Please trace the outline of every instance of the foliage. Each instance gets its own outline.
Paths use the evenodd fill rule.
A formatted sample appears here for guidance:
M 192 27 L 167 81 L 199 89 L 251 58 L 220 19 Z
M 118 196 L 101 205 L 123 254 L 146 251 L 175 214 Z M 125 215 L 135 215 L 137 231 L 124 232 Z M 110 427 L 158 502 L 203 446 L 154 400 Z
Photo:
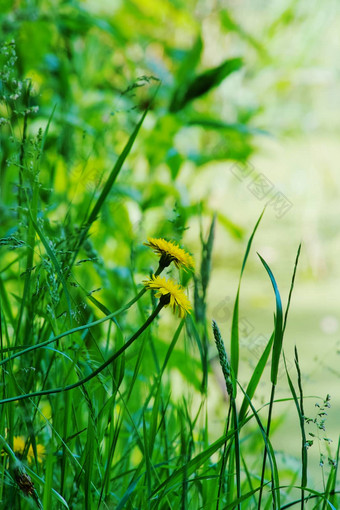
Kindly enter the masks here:
M 275 388 L 286 320 L 276 280 L 267 263 L 261 258 L 275 291 L 276 311 L 273 335 L 261 356 L 246 390 L 238 385 L 239 286 L 234 308 L 230 365 L 217 324 L 213 328 L 230 401 L 216 428 L 209 413 L 210 387 L 215 388 L 212 372 L 211 331 L 207 315 L 207 298 L 216 220 L 242 242 L 243 230 L 218 214 L 213 216 L 206 236 L 205 224 L 211 215 L 207 204 L 190 200 L 190 177 L 212 162 L 245 161 L 255 149 L 254 135 L 265 133 L 256 126 L 256 111 L 235 104 L 228 119 L 221 114 L 219 88 L 247 65 L 241 55 L 230 52 L 222 62 L 207 63 L 196 2 L 117 2 L 114 6 L 97 8 L 92 4 L 41 0 L 18 2 L 4 0 L 1 4 L 1 162 L 1 240 L 0 292 L 1 390 L 0 438 L 2 453 L 0 497 L 4 508 L 94 508 L 240 508 L 242 502 L 273 501 L 277 508 L 285 508 L 309 496 L 318 505 L 336 507 L 337 452 L 327 473 L 323 492 L 308 487 L 307 452 L 300 367 L 297 355 L 298 390 L 287 371 L 292 397 L 288 397 L 297 408 L 302 438 L 302 489 L 297 481 L 300 465 L 282 476 L 279 457 L 271 442 L 273 391 L 266 428 L 263 415 L 252 402 L 271 352 L 273 353 L 271 380 Z M 187 231 L 200 222 L 201 262 L 193 275 L 192 256 L 183 251 Z M 256 47 L 226 11 L 221 12 L 222 29 L 242 32 L 245 41 Z M 240 281 L 242 276 L 258 222 L 247 246 Z M 189 288 L 194 310 L 189 315 L 190 305 L 182 288 Z M 181 315 L 175 322 L 170 310 L 162 309 L 169 304 Z M 181 398 L 175 397 L 176 380 L 180 380 Z M 325 426 L 321 414 L 315 422 L 318 428 Z M 261 480 L 258 458 L 264 452 Z M 161 257 L 157 264 L 149 242 Z M 148 292 L 142 281 L 159 293 Z M 157 276 L 164 271 L 168 279 Z

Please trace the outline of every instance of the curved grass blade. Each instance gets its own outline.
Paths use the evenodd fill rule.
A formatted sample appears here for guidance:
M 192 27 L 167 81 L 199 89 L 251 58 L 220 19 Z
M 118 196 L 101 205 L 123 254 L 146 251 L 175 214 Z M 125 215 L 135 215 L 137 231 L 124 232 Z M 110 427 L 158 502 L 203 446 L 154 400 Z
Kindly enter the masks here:
M 231 367 L 234 375 L 235 379 L 237 379 L 238 372 L 239 356 L 239 327 L 238 323 L 239 313 L 239 297 L 241 281 L 245 267 L 251 247 L 254 236 L 265 211 L 263 210 L 255 226 L 248 242 L 246 250 L 241 269 L 238 288 L 233 312 L 231 335 L 230 360 Z M 235 384 L 234 391 L 234 396 L 236 397 L 237 388 Z
M 260 489 L 260 487 L 257 488 L 252 490 L 245 494 L 244 494 L 236 499 L 231 503 L 230 503 L 223 507 L 223 510 L 229 510 L 233 509 L 242 502 L 247 500 L 254 496 Z
M 183 480 L 183 475 L 185 472 L 188 478 L 191 474 L 209 459 L 218 449 L 222 447 L 227 440 L 234 435 L 235 431 L 231 430 L 228 434 L 221 437 L 205 450 L 192 459 L 182 467 L 178 469 L 163 482 L 152 492 L 151 497 L 153 497 L 162 490 L 165 491 L 170 487 L 181 484 Z
M 292 486 L 282 486 L 277 489 L 281 489 L 288 488 L 303 489 L 311 494 L 310 495 L 307 500 L 309 500 L 317 498 L 322 498 L 329 506 L 332 510 L 338 510 L 327 498 L 324 493 L 321 493 L 313 489 L 307 487 L 295 486 L 295 484 L 292 488 Z M 285 510 L 294 506 L 301 502 L 301 498 L 292 502 L 290 502 L 284 505 L 279 509 L 281 510 Z M 340 494 L 340 491 L 335 491 L 336 494 Z
M 290 289 L 285 313 L 283 325 L 283 334 L 284 332 L 286 327 L 288 315 L 289 310 L 291 301 L 292 293 L 294 286 L 297 268 L 300 254 L 301 250 L 301 243 L 300 243 L 298 248 L 294 266 L 293 275 L 292 277 Z
M 275 389 L 277 382 L 277 378 L 282 347 L 283 337 L 283 319 L 282 302 L 276 281 L 273 274 L 265 260 L 258 254 L 259 257 L 269 276 L 275 293 L 276 309 L 276 313 L 274 319 L 274 336 L 272 352 L 271 375 L 271 380 L 272 384 L 267 425 L 267 438 L 269 438 L 273 405 L 275 393 Z M 263 459 L 261 477 L 261 489 L 259 495 L 258 509 L 261 509 L 262 490 L 266 463 L 267 449 L 265 449 Z M 280 509 L 280 493 L 275 494 L 275 484 L 276 480 L 272 479 L 272 491 L 273 501 L 277 497 L 277 504 Z M 276 487 L 278 484 L 277 480 Z
M 288 382 L 294 401 L 298 413 L 302 439 L 302 446 L 301 450 L 302 460 L 302 468 L 301 487 L 302 485 L 301 494 L 301 510 L 303 510 L 304 506 L 304 488 L 307 484 L 307 451 L 306 444 L 305 423 L 304 416 L 301 408 L 302 400 L 302 393 L 300 393 L 301 404 L 300 404 L 292 381 L 289 375 L 286 363 L 285 356 L 284 358 L 285 368 Z M 300 371 L 298 368 L 298 376 L 300 379 Z
M 83 466 L 84 474 L 84 484 L 85 506 L 85 510 L 91 510 L 92 506 L 92 498 L 91 483 L 93 474 L 93 470 L 95 459 L 94 460 L 95 444 L 95 429 L 92 416 L 89 411 L 88 418 L 87 437 L 85 447 L 85 458 Z
M 245 417 L 249 404 L 248 398 L 252 399 L 255 393 L 257 387 L 260 380 L 269 357 L 270 352 L 273 344 L 274 334 L 272 334 L 256 366 L 251 378 L 249 382 L 246 391 L 247 399 L 245 395 L 242 403 L 239 414 L 239 419 L 241 420 Z
M 330 497 L 331 503 L 336 504 L 337 504 L 336 491 L 335 492 L 337 478 L 339 462 L 340 458 L 340 437 L 339 437 L 335 461 L 334 474 L 332 482 L 330 489 Z
M 241 456 L 242 464 L 244 472 L 245 473 L 247 482 L 252 492 L 253 490 L 255 494 L 255 492 L 253 486 L 253 485 L 250 472 L 249 471 L 247 464 L 242 454 Z M 253 493 L 253 500 L 254 508 L 256 505 L 256 499 Z M 257 491 L 259 489 L 258 487 Z M 250 494 L 250 492 L 247 493 Z
M 38 484 L 43 485 L 45 484 L 45 480 L 39 476 L 32 470 L 27 466 L 25 464 L 25 469 L 29 475 L 33 480 L 35 482 Z M 69 510 L 69 506 L 65 500 L 56 490 L 52 488 L 52 492 L 54 496 L 63 506 Z
M 307 478 L 308 474 L 307 465 L 308 460 L 306 444 L 305 420 L 304 405 L 304 401 L 303 390 L 302 385 L 301 372 L 299 364 L 298 353 L 296 346 L 295 347 L 295 363 L 297 372 L 299 393 L 300 400 L 297 407 L 302 437 L 302 444 L 301 448 L 302 460 L 302 470 L 301 483 L 302 487 L 307 486 Z M 304 506 L 304 492 L 303 489 L 301 495 L 302 501 L 301 510 L 303 510 Z
M 268 265 L 262 257 L 258 254 L 259 257 L 267 272 L 269 276 L 274 290 L 276 302 L 276 308 L 275 323 L 274 336 L 272 356 L 271 373 L 271 381 L 273 385 L 277 385 L 277 380 L 280 357 L 282 348 L 283 336 L 283 318 L 282 303 L 280 295 L 276 281 L 272 272 Z
M 123 150 L 115 163 L 98 199 L 95 204 L 85 223 L 77 245 L 77 247 L 74 253 L 71 266 L 72 266 L 81 247 L 86 237 L 91 226 L 96 219 L 107 197 L 119 174 L 126 159 L 130 152 L 141 127 L 152 103 L 150 100 L 149 106 L 145 110 L 142 116 L 128 140 Z M 154 97 L 157 93 L 159 88 L 158 84 Z
M 279 473 L 276 462 L 275 453 L 271 444 L 268 434 L 265 430 L 263 425 L 257 412 L 242 386 L 238 382 L 238 385 L 248 402 L 253 412 L 253 416 L 254 416 L 257 422 L 265 444 L 265 451 L 268 456 L 271 472 L 272 481 L 272 485 L 273 501 L 274 509 L 280 509 L 280 493 L 278 490 L 276 497 L 274 497 L 274 493 L 275 489 L 279 487 Z M 259 488 L 261 498 L 262 491 L 265 484 L 263 482 L 263 477 L 261 477 L 261 483 Z M 259 504 L 260 506 L 260 499 Z
M 140 120 L 136 126 L 128 141 L 113 168 L 96 203 L 93 208 L 90 214 L 86 223 L 86 233 L 92 224 L 96 219 L 100 210 L 110 191 L 117 178 L 118 175 L 127 157 L 130 152 L 136 138 L 141 127 L 148 112 L 148 107 L 144 112 Z
M 35 350 L 48 345 L 62 338 L 71 334 L 85 330 L 100 324 L 108 320 L 112 319 L 116 316 L 130 308 L 143 294 L 145 291 L 145 287 L 139 294 L 128 303 L 119 309 L 114 312 L 110 313 L 105 317 L 71 329 L 64 332 L 38 344 L 33 345 L 21 350 L 18 352 L 0 361 L 0 366 L 8 362 L 13 359 L 31 351 Z M 105 314 L 109 312 L 107 308 L 94 298 L 89 295 L 89 299 Z M 21 347 L 17 346 L 12 348 L 4 349 L 3 352 L 17 350 Z M 118 323 L 114 320 L 113 320 L 117 326 L 118 328 Z

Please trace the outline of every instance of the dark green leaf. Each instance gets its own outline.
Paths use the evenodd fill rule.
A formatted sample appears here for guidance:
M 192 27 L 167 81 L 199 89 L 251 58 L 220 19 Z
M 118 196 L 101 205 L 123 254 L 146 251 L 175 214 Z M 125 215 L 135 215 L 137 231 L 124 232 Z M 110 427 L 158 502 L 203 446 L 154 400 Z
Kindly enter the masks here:
M 197 76 L 191 81 L 185 84 L 180 84 L 178 88 L 175 91 L 169 108 L 171 112 L 176 112 L 182 109 L 189 102 L 203 95 L 218 85 L 229 75 L 235 71 L 239 70 L 242 67 L 243 63 L 241 58 L 226 59 L 221 65 L 210 69 Z

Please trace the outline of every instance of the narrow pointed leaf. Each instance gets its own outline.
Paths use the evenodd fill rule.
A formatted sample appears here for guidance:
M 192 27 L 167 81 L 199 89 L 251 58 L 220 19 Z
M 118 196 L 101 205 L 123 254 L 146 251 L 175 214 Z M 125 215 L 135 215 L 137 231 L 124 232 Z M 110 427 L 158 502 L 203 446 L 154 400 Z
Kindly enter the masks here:
M 239 315 L 239 299 L 240 287 L 243 274 L 248 257 L 251 247 L 254 236 L 265 211 L 263 210 L 255 226 L 248 242 L 245 254 L 242 265 L 237 293 L 234 306 L 232 322 L 231 338 L 230 353 L 230 361 L 231 367 L 236 381 L 237 378 L 239 359 L 239 327 L 238 323 Z M 236 397 L 236 384 L 234 390 L 234 394 Z
M 282 304 L 280 294 L 277 285 L 276 281 L 273 274 L 268 265 L 262 257 L 258 254 L 260 259 L 266 270 L 269 276 L 274 290 L 276 302 L 275 328 L 274 335 L 273 350 L 272 354 L 271 375 L 271 380 L 272 384 L 276 385 L 279 366 L 280 357 L 282 348 L 283 336 L 283 317 Z
M 170 112 L 176 112 L 182 109 L 189 102 L 203 95 L 218 85 L 229 75 L 235 71 L 239 70 L 242 67 L 243 63 L 241 58 L 231 58 L 233 59 L 228 59 L 218 66 L 210 69 L 197 76 L 189 83 L 182 85 L 182 84 L 176 89 L 170 105 Z
M 273 344 L 274 335 L 271 336 L 257 364 L 251 378 L 246 390 L 246 394 L 248 398 L 244 397 L 239 414 L 239 419 L 242 420 L 245 416 L 246 413 L 249 406 L 249 400 L 247 399 L 252 399 L 255 393 L 257 387 L 260 380 L 269 357 L 270 352 Z

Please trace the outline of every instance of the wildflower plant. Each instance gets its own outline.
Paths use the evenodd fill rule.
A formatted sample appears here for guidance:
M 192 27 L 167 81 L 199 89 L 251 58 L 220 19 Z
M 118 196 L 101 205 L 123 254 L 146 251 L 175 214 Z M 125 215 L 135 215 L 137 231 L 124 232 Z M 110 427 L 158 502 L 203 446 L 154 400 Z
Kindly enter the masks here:
M 173 261 L 178 269 L 182 268 L 185 270 L 189 269 L 190 270 L 194 270 L 194 261 L 191 255 L 188 254 L 185 250 L 181 248 L 174 242 L 170 241 L 160 238 L 148 238 L 148 242 L 143 244 L 152 248 L 154 252 L 160 255 L 159 267 L 164 268 L 169 266 Z
M 21 459 L 23 455 L 26 447 L 26 442 L 23 436 L 15 436 L 13 439 L 13 450 L 16 455 Z M 37 455 L 37 459 L 39 463 L 43 462 L 45 455 L 45 448 L 43 444 L 37 443 L 36 447 Z M 30 445 L 27 451 L 27 459 L 30 465 L 34 460 L 34 451 L 32 445 Z
M 160 303 L 164 303 L 164 306 L 170 306 L 174 312 L 178 311 L 178 316 L 181 318 L 185 317 L 186 314 L 190 312 L 191 308 L 192 308 L 189 300 L 180 285 L 177 284 L 169 278 L 168 281 L 165 277 L 157 276 L 153 275 L 149 280 L 145 280 L 144 284 L 146 288 L 156 291 L 156 297 L 160 298 Z
M 312 436 L 305 429 L 309 419 L 304 416 L 306 391 L 302 391 L 302 376 L 296 355 L 297 390 L 287 368 L 289 391 L 284 400 L 297 412 L 296 436 L 300 442 L 293 469 L 282 464 L 271 425 L 278 408 L 274 389 L 282 383 L 277 371 L 284 352 L 284 335 L 291 294 L 285 307 L 272 269 L 262 257 L 257 263 L 274 288 L 274 322 L 272 332 L 246 385 L 241 385 L 240 327 L 241 283 L 259 220 L 246 247 L 229 331 L 215 321 L 211 331 L 210 284 L 214 269 L 214 243 L 218 222 L 243 243 L 243 229 L 202 203 L 189 202 L 190 192 L 176 179 L 188 159 L 197 171 L 205 162 L 228 158 L 243 161 L 253 150 L 250 138 L 254 130 L 239 122 L 225 124 L 211 118 L 215 87 L 244 65 L 240 57 L 229 58 L 204 72 L 198 71 L 204 45 L 201 37 L 180 49 L 181 40 L 159 40 L 159 26 L 154 44 L 148 44 L 148 60 L 157 51 L 151 67 L 172 78 L 162 83 L 154 77 L 136 77 L 137 62 L 153 28 L 147 13 L 153 11 L 153 1 L 136 10 L 127 2 L 119 2 L 110 18 L 75 1 L 66 6 L 57 0 L 52 12 L 46 2 L 22 3 L 10 13 L 4 2 L 3 35 L 8 39 L 0 53 L 0 166 L 1 221 L 0 268 L 0 508 L 20 510 L 38 509 L 53 510 L 197 509 L 304 508 L 307 500 L 322 510 L 339 506 L 338 469 L 340 443 L 323 468 L 323 486 L 312 487 L 308 473 Z M 199 28 L 183 1 L 174 9 L 170 2 L 153 12 L 152 19 L 163 20 L 164 14 L 172 27 L 189 18 L 190 32 Z M 313 424 L 326 448 L 331 448 L 330 435 L 323 434 L 330 398 L 321 401 Z M 189 249 L 202 255 L 199 264 L 182 245 L 182 232 L 198 223 L 201 231 Z M 194 149 L 177 142 L 191 128 L 199 140 Z M 214 358 L 219 360 L 224 389 L 220 393 L 213 370 Z M 145 271 L 146 245 L 158 258 L 151 271 Z M 265 390 L 272 384 L 267 406 L 257 407 L 261 384 Z M 235 119 L 250 119 L 251 115 L 235 111 Z M 238 28 L 225 13 L 224 24 Z M 191 280 L 193 291 L 190 295 L 183 283 Z M 169 306 L 176 319 L 161 312 Z M 164 237 L 146 237 L 157 229 Z M 205 236 L 205 224 L 212 215 L 210 228 Z M 130 41 L 137 34 L 143 45 Z M 272 360 L 269 377 L 264 368 Z M 170 265 L 177 270 L 165 275 Z M 79 192 L 75 181 L 82 179 Z

